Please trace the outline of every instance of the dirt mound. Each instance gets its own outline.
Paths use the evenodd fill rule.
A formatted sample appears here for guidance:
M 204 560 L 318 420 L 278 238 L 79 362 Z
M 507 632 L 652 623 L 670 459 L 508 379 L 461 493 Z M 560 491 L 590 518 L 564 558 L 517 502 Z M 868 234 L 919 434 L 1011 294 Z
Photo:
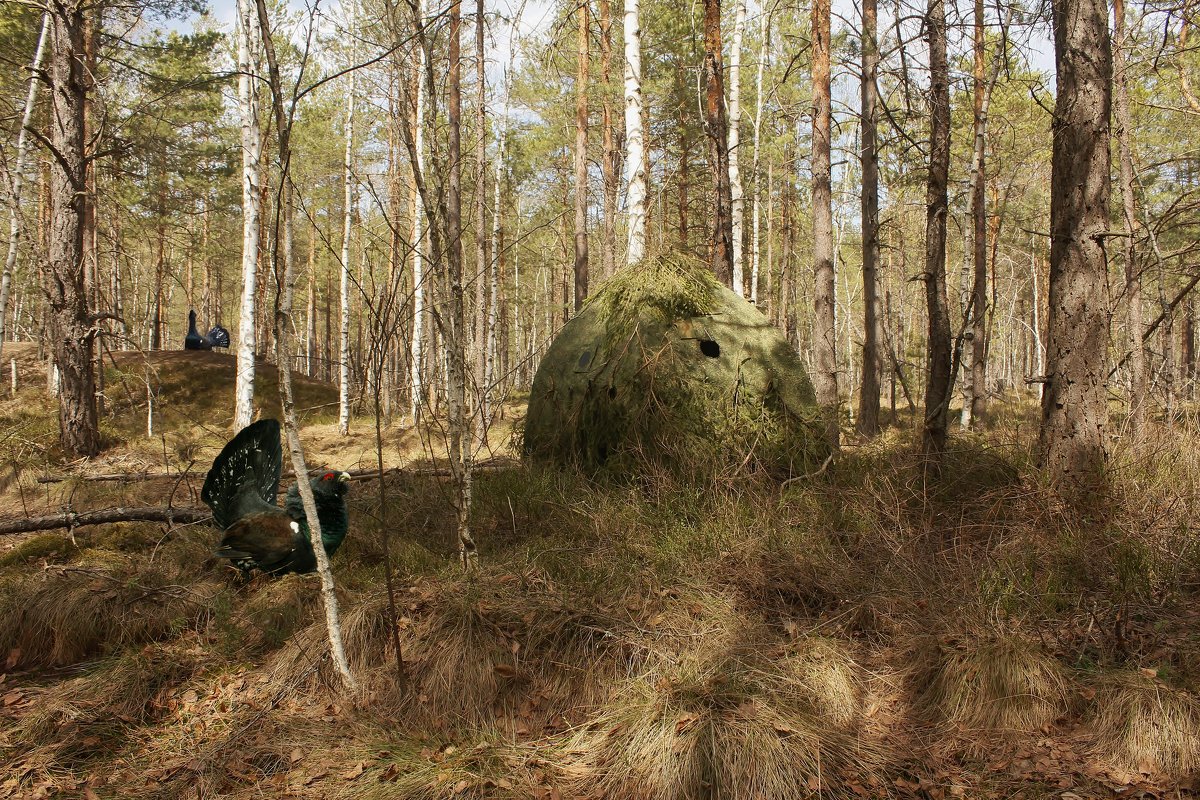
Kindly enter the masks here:
M 110 364 L 106 365 L 105 392 L 120 422 L 139 429 L 145 426 L 145 413 L 148 397 L 153 399 L 154 413 L 162 419 L 162 424 L 173 429 L 190 422 L 227 430 L 232 423 L 234 394 L 236 379 L 236 358 L 230 354 L 200 351 L 115 352 Z M 302 417 L 311 417 L 329 411 L 337 401 L 337 386 L 293 373 L 297 409 Z M 280 416 L 278 368 L 259 360 L 256 364 L 254 403 L 264 416 Z M 130 413 L 139 409 L 141 414 Z

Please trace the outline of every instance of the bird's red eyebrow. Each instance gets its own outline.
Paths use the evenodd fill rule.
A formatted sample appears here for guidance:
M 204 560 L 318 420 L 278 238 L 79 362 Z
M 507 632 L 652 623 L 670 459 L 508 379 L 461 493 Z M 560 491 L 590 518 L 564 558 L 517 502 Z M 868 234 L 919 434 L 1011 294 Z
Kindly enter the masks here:
M 330 480 L 334 478 L 335 477 L 334 473 L 330 472 L 331 473 L 327 473 L 323 476 L 322 480 Z

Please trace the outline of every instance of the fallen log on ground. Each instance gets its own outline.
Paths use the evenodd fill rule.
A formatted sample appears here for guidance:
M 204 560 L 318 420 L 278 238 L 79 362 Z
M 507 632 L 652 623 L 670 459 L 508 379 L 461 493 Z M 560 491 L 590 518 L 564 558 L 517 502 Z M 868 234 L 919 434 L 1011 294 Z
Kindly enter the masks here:
M 64 528 L 71 529 L 92 525 L 142 521 L 165 522 L 172 525 L 198 522 L 211 518 L 211 512 L 206 508 L 147 507 L 143 508 L 115 508 L 86 512 L 65 512 L 51 515 L 0 520 L 0 535 L 5 535 Z
M 40 476 L 36 479 L 39 484 L 57 483 L 72 480 L 92 482 L 143 481 L 166 479 L 179 480 L 184 471 L 141 471 L 143 472 Z M 450 476 L 449 467 L 430 463 L 424 466 L 394 467 L 383 469 L 384 475 L 403 475 L 445 477 Z M 518 460 L 506 457 L 497 457 L 477 462 L 473 468 L 475 472 L 493 471 L 515 467 L 519 464 Z M 377 467 L 348 471 L 352 480 L 368 480 L 379 475 Z M 281 478 L 289 479 L 294 477 L 294 472 L 288 471 L 282 473 Z M 326 470 L 316 469 L 309 473 L 313 476 L 321 474 Z M 201 473 L 191 473 L 198 477 Z

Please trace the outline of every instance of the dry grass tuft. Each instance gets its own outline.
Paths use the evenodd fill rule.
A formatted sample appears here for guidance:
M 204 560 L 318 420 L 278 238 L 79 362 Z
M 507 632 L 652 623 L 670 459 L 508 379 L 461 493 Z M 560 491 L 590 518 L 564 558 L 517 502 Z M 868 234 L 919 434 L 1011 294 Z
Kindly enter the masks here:
M 790 678 L 794 677 L 802 689 L 837 726 L 848 728 L 853 725 L 863 710 L 864 690 L 858 667 L 843 645 L 834 640 L 814 636 L 805 639 L 799 651 L 780 662 L 780 670 Z
M 408 800 L 452 800 L 456 798 L 486 798 L 490 800 L 514 800 L 550 796 L 546 784 L 549 778 L 547 756 L 557 760 L 558 753 L 548 753 L 548 746 L 531 747 L 515 743 L 493 730 L 476 731 L 474 744 L 449 745 L 436 749 L 410 742 L 388 745 L 389 757 L 372 770 L 373 774 L 357 783 L 332 787 L 333 797 L 366 800 L 401 798 Z
M 243 643 L 252 652 L 263 652 L 280 648 L 297 629 L 311 624 L 322 615 L 320 588 L 315 576 L 289 574 L 276 578 L 259 578 L 253 585 L 253 592 L 242 605 L 237 615 L 237 621 L 244 634 Z
M 459 576 L 422 582 L 398 592 L 399 626 L 408 686 L 398 691 L 386 591 L 376 589 L 361 595 L 343 607 L 343 638 L 352 668 L 375 703 L 384 703 L 412 722 L 444 731 L 498 725 L 519 736 L 535 735 L 598 703 L 623 654 L 612 618 L 592 609 L 588 598 L 567 599 L 556 586 L 535 575 L 490 574 L 473 578 Z M 324 618 L 317 610 L 315 619 L 271 660 L 272 680 L 276 683 L 290 681 L 319 661 L 309 684 L 338 684 L 328 660 Z
M 163 708 L 159 702 L 161 693 L 191 676 L 198 667 L 199 649 L 190 646 L 158 645 L 130 651 L 100 664 L 89 673 L 63 681 L 34 694 L 30 707 L 11 731 L 11 744 L 42 756 L 50 756 L 59 761 L 74 761 L 100 755 L 111 755 L 117 744 L 128 732 L 153 719 Z
M 212 577 L 199 578 L 181 574 L 175 565 L 107 551 L 90 553 L 76 564 L 50 568 L 43 572 L 9 575 L 0 584 L 0 604 L 12 610 L 0 617 L 0 652 L 20 651 L 17 665 L 64 666 L 104 653 L 116 652 L 126 646 L 162 638 L 189 627 L 201 626 L 212 616 L 215 599 L 226 590 L 224 585 Z
M 1097 692 L 1091 711 L 1091 722 L 1097 737 L 1096 756 L 1120 770 L 1178 780 L 1200 771 L 1200 701 L 1189 692 L 1168 687 L 1142 672 L 1129 672 L 1111 679 Z
M 602 713 L 576 735 L 572 744 L 587 765 L 579 784 L 582 791 L 610 797 L 683 799 L 704 796 L 735 798 L 807 798 L 816 793 L 831 797 L 851 796 L 850 786 L 869 782 L 885 759 L 883 748 L 860 734 L 862 692 L 851 660 L 833 643 L 818 639 L 801 639 L 799 653 L 772 659 L 772 646 L 760 638 L 767 628 L 751 618 L 730 615 L 724 635 L 713 630 L 714 640 L 697 639 L 690 651 L 672 659 L 655 653 L 654 665 L 618 688 Z
M 1050 723 L 1066 711 L 1066 680 L 1058 662 L 1035 646 L 1019 638 L 993 636 L 946 644 L 929 641 L 917 651 L 914 681 L 916 692 L 915 705 L 927 718 L 940 720 L 967 734 L 1023 734 L 1035 731 Z

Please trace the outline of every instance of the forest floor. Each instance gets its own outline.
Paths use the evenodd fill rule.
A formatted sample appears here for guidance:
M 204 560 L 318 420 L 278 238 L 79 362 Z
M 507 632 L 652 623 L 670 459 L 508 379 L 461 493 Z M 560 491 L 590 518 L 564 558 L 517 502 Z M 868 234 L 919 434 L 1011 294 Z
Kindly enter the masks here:
M 1138 445 L 1115 441 L 1109 492 L 1084 519 L 1063 509 L 1031 465 L 1036 413 L 1031 404 L 997 399 L 988 432 L 955 436 L 940 478 L 930 479 L 912 448 L 909 416 L 874 442 L 852 442 L 836 465 L 815 479 L 782 486 L 761 476 L 725 477 L 701 488 L 659 477 L 620 484 L 513 460 L 478 477 L 473 518 L 482 568 L 465 576 L 454 560 L 453 514 L 445 480 L 410 469 L 377 481 L 356 482 L 351 500 L 352 533 L 333 561 L 357 693 L 342 692 L 328 658 L 315 576 L 243 581 L 209 557 L 220 535 L 209 526 L 135 523 L 0 537 L 0 798 L 727 798 L 1060 798 L 1193 796 L 1200 763 L 1200 537 L 1195 514 L 1200 465 L 1195 418 L 1155 431 Z M 6 345 L 24 382 L 15 397 L 0 398 L 0 517 L 125 505 L 196 505 L 200 482 L 229 430 L 233 359 L 213 354 L 124 355 L 109 367 L 103 456 L 87 464 L 66 463 L 54 445 L 57 422 L 33 353 Z M 374 425 L 356 418 L 350 439 L 337 437 L 333 386 L 305 379 L 299 389 L 311 464 L 347 469 L 375 466 Z M 387 467 L 427 463 L 438 447 L 395 425 L 384 430 Z M 491 433 L 496 455 L 509 455 L 519 408 Z M 100 473 L 153 474 L 146 480 L 87 481 Z M 147 391 L 154 399 L 153 436 L 146 433 Z M 385 581 L 389 561 L 395 580 L 391 599 Z

